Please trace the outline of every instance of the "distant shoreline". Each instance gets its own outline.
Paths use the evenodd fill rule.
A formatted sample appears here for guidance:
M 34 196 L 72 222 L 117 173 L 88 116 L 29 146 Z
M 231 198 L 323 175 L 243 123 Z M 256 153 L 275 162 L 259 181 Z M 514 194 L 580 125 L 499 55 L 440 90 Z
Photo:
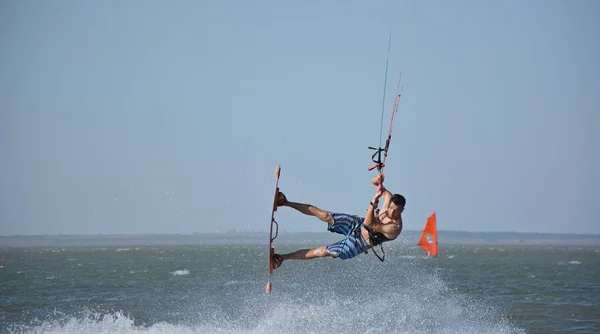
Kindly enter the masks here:
M 22 235 L 0 236 L 0 247 L 65 247 L 72 246 L 83 247 L 87 246 L 100 247 L 123 246 L 216 245 L 266 245 L 268 238 L 268 233 L 255 231 L 229 231 L 223 232 L 179 234 L 175 233 L 115 234 L 43 235 Z M 440 246 L 447 245 L 514 245 L 583 246 L 600 246 L 600 234 L 566 234 L 544 233 L 490 232 L 442 231 L 438 231 L 438 242 Z M 275 242 L 281 245 L 299 245 L 314 246 L 339 240 L 340 236 L 334 233 L 314 232 L 294 232 L 279 235 Z M 406 230 L 398 241 L 391 242 L 395 245 L 415 245 L 420 237 L 421 231 Z

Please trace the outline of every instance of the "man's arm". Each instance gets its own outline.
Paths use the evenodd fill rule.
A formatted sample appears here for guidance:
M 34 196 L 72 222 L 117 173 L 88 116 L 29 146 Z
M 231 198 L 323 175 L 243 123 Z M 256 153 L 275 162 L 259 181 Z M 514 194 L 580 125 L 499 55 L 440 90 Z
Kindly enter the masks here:
M 381 185 L 382 192 L 381 196 L 383 197 L 383 201 L 382 210 L 386 211 L 389 205 L 389 200 L 391 199 L 392 195 L 383 185 Z M 380 181 L 382 184 L 383 182 L 384 178 L 383 174 L 380 173 L 378 174 L 372 178 L 372 184 L 379 190 Z
M 398 224 L 382 224 L 375 216 L 375 209 L 377 208 L 379 199 L 382 195 L 378 192 L 374 197 L 370 204 L 365 217 L 363 224 L 377 231 L 381 232 L 385 234 L 397 235 L 400 228 Z

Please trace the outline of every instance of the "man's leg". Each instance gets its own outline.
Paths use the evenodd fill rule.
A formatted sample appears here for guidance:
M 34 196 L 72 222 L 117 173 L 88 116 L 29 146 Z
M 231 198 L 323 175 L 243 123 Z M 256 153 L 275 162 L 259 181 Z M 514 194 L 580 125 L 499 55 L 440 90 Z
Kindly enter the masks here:
M 353 229 L 355 223 L 360 222 L 360 217 L 344 214 L 335 214 L 337 221 L 333 218 L 332 214 L 313 205 L 288 201 L 284 194 L 279 191 L 277 203 L 278 206 L 287 206 L 307 215 L 314 216 L 329 224 L 328 231 L 346 235 Z M 274 269 L 279 267 L 284 260 L 306 260 L 316 258 L 337 257 L 341 251 L 335 248 L 342 244 L 346 241 L 342 240 L 340 242 L 311 249 L 303 249 L 287 254 L 274 254 Z M 330 248 L 332 252 L 327 249 Z
M 331 257 L 332 255 L 328 253 L 325 245 L 320 247 L 311 249 L 302 249 L 292 253 L 285 254 L 281 254 L 282 260 L 304 260 L 316 258 L 327 257 Z
M 288 260 L 306 260 L 316 258 L 333 257 L 327 250 L 325 245 L 320 247 L 311 249 L 302 249 L 291 253 L 285 254 L 274 254 L 274 269 L 278 268 L 282 263 L 283 261 Z
M 306 260 L 315 258 L 336 257 L 344 260 L 352 258 L 364 252 L 368 249 L 368 246 L 362 237 L 357 238 L 350 236 L 335 243 L 311 249 L 303 249 L 287 254 L 274 254 L 275 269 L 279 267 L 284 260 Z
M 278 201 L 281 206 L 287 206 L 293 208 L 302 213 L 308 215 L 316 217 L 321 220 L 329 224 L 333 224 L 334 220 L 328 212 L 317 207 L 312 205 L 308 204 L 293 202 L 288 201 L 281 191 L 278 195 Z

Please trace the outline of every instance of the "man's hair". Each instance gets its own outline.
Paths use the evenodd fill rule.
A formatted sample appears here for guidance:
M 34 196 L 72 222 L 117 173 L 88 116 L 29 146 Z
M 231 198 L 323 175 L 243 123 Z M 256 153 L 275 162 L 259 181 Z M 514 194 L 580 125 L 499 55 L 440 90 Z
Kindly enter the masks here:
M 400 207 L 404 208 L 406 201 L 405 197 L 399 194 L 395 194 L 391 197 L 390 201 Z

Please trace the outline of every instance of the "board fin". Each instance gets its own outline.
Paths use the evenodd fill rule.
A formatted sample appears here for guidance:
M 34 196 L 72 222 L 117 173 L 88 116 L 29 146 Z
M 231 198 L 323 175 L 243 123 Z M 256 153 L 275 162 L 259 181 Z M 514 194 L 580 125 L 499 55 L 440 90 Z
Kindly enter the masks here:
M 436 257 L 438 253 L 438 242 L 437 229 L 436 212 L 430 215 L 427 221 L 420 238 L 418 245 L 419 246 L 428 252 L 428 255 Z

